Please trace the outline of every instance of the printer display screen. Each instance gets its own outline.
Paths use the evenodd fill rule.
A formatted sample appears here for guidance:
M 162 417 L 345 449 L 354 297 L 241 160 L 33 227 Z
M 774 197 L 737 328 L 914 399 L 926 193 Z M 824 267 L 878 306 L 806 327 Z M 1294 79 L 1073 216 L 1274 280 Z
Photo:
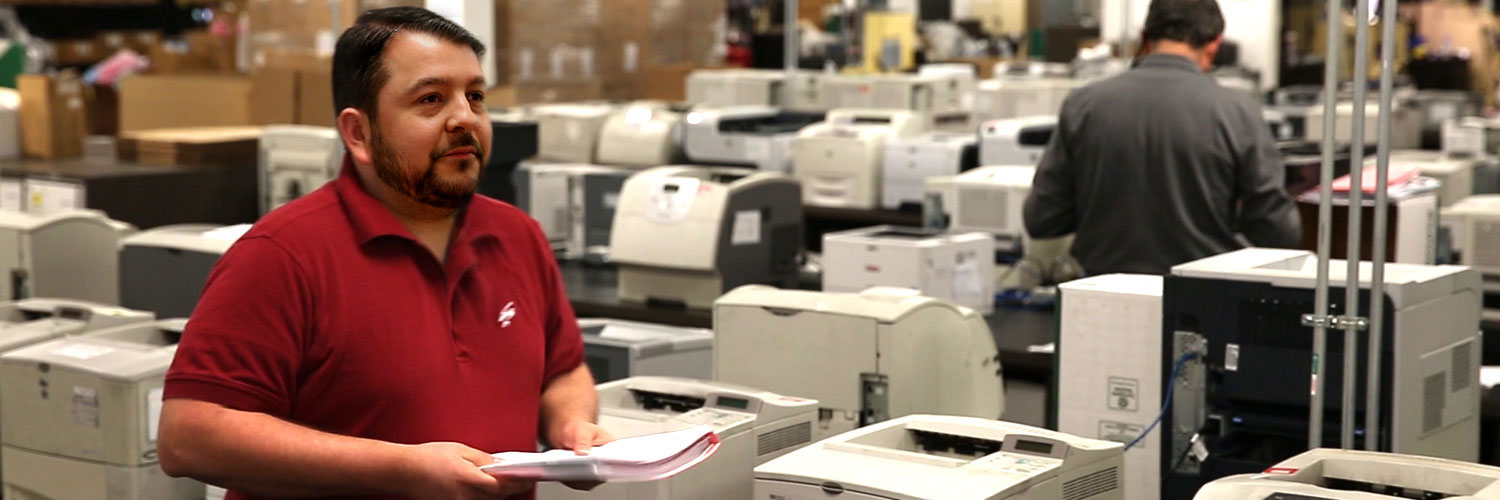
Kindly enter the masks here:
M 743 410 L 748 408 L 750 403 L 748 399 L 725 397 L 718 397 L 716 405 L 721 407 L 737 409 Z
M 1044 455 L 1051 455 L 1053 448 L 1053 444 L 1044 442 L 1021 440 L 1015 442 L 1015 451 Z

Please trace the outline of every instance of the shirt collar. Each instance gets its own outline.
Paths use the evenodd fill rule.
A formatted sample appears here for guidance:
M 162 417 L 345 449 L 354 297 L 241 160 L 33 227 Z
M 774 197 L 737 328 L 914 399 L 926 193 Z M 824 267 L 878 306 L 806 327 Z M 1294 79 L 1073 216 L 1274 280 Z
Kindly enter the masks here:
M 365 190 L 361 184 L 351 158 L 346 155 L 339 175 L 335 182 L 335 189 L 360 243 L 364 244 L 381 237 L 392 236 L 416 242 L 415 236 L 383 203 Z M 470 223 L 472 201 L 469 207 L 461 208 L 456 218 L 454 244 L 465 247 L 482 238 L 492 238 L 498 242 L 498 234 L 486 229 L 490 225 Z
M 1172 54 L 1150 54 L 1140 59 L 1137 65 L 1139 67 L 1178 69 L 1191 72 L 1197 74 L 1203 74 L 1202 69 L 1190 59 L 1184 56 Z

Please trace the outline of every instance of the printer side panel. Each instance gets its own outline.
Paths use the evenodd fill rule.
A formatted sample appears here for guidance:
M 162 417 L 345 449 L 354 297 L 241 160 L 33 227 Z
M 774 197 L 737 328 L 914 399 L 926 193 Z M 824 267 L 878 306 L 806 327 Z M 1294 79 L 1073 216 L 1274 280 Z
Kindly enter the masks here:
M 994 341 L 987 326 L 980 316 L 964 317 L 947 307 L 936 306 L 923 308 L 905 316 L 893 324 L 880 324 L 880 345 L 879 372 L 888 378 L 888 418 L 895 418 L 915 414 L 930 414 L 999 419 L 1004 411 L 1003 382 Z
M 120 300 L 119 291 L 119 232 L 98 220 L 74 218 L 47 225 L 27 235 L 29 246 L 31 296 L 79 299 L 105 304 L 118 304 Z
M 1392 407 L 1403 410 L 1388 414 L 1388 418 L 1394 418 L 1390 449 L 1385 451 L 1474 462 L 1479 460 L 1479 404 L 1482 388 L 1478 379 L 1481 363 L 1482 339 L 1477 327 L 1480 315 L 1480 298 L 1477 290 L 1467 289 L 1439 298 L 1389 312 L 1387 323 L 1394 323 L 1396 331 L 1394 387 L 1389 388 Z
M 0 296 L 0 300 L 8 301 L 26 298 L 23 294 L 26 281 L 23 277 L 29 276 L 30 272 L 26 263 L 22 261 L 22 236 L 20 230 L 13 228 L 0 228 L 0 274 Z
M 750 185 L 733 190 L 725 204 L 725 212 L 719 228 L 715 266 L 722 278 L 723 292 L 746 284 L 767 284 L 789 287 L 794 286 L 798 275 L 797 258 L 803 247 L 804 218 L 799 184 L 788 179 L 778 178 L 769 180 L 751 181 Z

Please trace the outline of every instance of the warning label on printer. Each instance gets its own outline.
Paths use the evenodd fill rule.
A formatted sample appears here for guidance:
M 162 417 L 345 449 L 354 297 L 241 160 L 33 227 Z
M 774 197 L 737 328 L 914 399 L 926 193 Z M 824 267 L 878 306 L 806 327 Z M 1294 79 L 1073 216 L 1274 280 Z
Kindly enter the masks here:
M 1107 409 L 1134 412 L 1138 411 L 1139 383 L 1137 379 L 1121 377 L 1108 377 Z
M 1123 443 L 1128 443 L 1139 436 L 1144 432 L 1144 426 L 1125 423 L 1101 420 L 1099 423 L 1099 430 L 1098 439 Z
M 98 393 L 95 389 L 75 386 L 73 390 L 73 418 L 75 425 L 96 428 L 100 427 L 100 410 Z

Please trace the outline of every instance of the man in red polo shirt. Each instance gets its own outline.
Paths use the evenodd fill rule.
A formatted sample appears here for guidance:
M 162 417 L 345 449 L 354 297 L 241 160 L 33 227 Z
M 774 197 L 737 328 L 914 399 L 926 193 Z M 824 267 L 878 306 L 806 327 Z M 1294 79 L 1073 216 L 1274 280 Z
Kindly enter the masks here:
M 518 209 L 473 193 L 491 141 L 490 126 L 484 106 L 483 46 L 462 28 L 424 9 L 396 8 L 368 12 L 338 40 L 333 65 L 337 122 L 349 154 L 336 181 L 266 216 L 223 256 L 210 278 L 167 376 L 158 449 L 164 471 L 229 488 L 233 499 L 365 496 L 369 498 L 457 499 L 530 498 L 531 483 L 490 476 L 476 467 L 493 461 L 488 453 L 535 449 L 538 438 L 553 446 L 583 452 L 612 438 L 594 423 L 598 398 L 582 356 L 582 339 L 545 238 L 536 224 Z

